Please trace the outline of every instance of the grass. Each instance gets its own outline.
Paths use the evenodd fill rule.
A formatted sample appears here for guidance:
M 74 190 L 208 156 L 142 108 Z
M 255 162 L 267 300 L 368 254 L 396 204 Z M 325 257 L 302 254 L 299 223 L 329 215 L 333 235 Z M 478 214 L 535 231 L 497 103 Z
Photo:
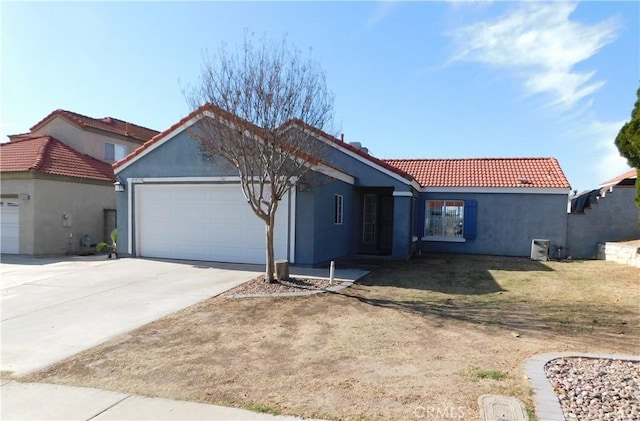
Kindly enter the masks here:
M 229 405 L 267 412 L 331 419 L 360 420 L 416 419 L 416 413 L 464 414 L 463 419 L 478 419 L 477 397 L 483 394 L 503 394 L 522 399 L 530 412 L 533 408 L 530 384 L 524 376 L 523 363 L 537 353 L 568 351 L 635 354 L 640 344 L 640 278 L 638 269 L 604 261 L 534 262 L 528 259 L 479 256 L 431 255 L 404 262 L 391 262 L 351 287 L 338 293 L 292 298 L 227 299 L 218 296 L 143 327 L 30 376 L 24 380 L 88 386 L 146 395 Z
M 249 404 L 245 406 L 245 408 L 256 412 L 272 414 L 273 415 L 279 415 L 282 413 L 280 409 L 267 405 L 259 403 L 252 403 L 254 404 Z
M 471 373 L 473 377 L 480 379 L 486 379 L 501 380 L 509 376 L 506 373 L 499 370 L 489 370 L 473 369 Z

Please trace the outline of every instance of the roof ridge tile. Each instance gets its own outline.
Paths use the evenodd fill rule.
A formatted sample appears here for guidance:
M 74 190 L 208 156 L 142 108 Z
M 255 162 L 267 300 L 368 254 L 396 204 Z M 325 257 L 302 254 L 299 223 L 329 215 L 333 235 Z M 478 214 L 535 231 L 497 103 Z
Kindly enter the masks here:
M 44 165 L 47 158 L 47 152 L 51 143 L 52 136 L 42 136 L 45 140 L 39 149 L 34 163 L 30 170 L 39 171 Z
M 50 113 L 30 128 L 32 132 L 37 129 L 56 116 L 60 116 L 65 118 L 83 129 L 90 127 L 99 130 L 127 137 L 141 141 L 147 141 L 158 133 L 158 131 L 133 123 L 123 120 L 111 117 L 106 117 L 99 119 L 88 116 L 78 113 L 62 109 L 57 109 Z M 111 119 L 117 122 L 120 126 L 125 125 L 124 129 L 104 121 L 105 118 Z M 133 131 L 129 131 L 132 127 Z

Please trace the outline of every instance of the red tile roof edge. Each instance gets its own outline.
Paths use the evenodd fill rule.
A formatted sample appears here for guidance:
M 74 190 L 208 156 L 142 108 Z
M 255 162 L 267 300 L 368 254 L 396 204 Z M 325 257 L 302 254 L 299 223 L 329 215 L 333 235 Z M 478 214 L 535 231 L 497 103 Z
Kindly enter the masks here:
M 627 178 L 637 178 L 638 170 L 634 168 L 622 174 L 605 181 L 600 183 L 600 186 L 614 184 Z
M 118 130 L 108 130 L 103 127 L 97 127 L 93 124 L 89 124 L 86 122 L 92 123 L 100 121 L 106 124 L 103 120 L 87 116 L 67 110 L 60 109 L 56 109 L 30 128 L 30 131 L 34 131 L 48 121 L 56 116 L 61 116 L 67 119 L 81 128 L 90 127 L 100 130 L 139 140 L 145 141 L 149 139 L 131 134 L 122 133 Z M 131 126 L 151 132 L 159 133 L 157 130 L 152 129 L 123 120 L 111 117 L 105 117 Z
M 396 174 L 401 176 L 409 181 L 415 180 L 412 176 L 399 168 L 389 164 L 382 159 L 377 158 L 348 143 L 344 142 L 329 134 L 298 119 L 293 119 L 286 122 L 281 126 L 295 125 L 299 125 L 308 130 L 313 132 L 317 135 L 324 138 L 329 141 L 354 153 L 384 168 Z
M 562 184 L 562 188 L 570 189 L 570 184 L 556 158 L 550 157 L 501 157 L 495 158 L 480 157 L 476 158 L 413 158 L 391 159 L 383 160 L 391 165 L 397 165 L 402 162 L 422 162 L 426 163 L 445 162 L 449 162 L 453 161 L 458 162 L 470 162 L 493 161 L 546 161 L 551 162 L 554 167 L 554 169 L 558 171 L 560 179 L 558 184 Z M 517 187 L 521 188 L 537 188 L 533 185 L 524 184 Z M 464 187 L 462 186 L 447 186 L 443 185 L 443 187 Z M 423 188 L 428 186 L 421 184 Z
M 190 120 L 200 114 L 209 111 L 245 128 L 258 137 L 263 137 L 263 130 L 254 124 L 223 109 L 212 104 L 205 104 L 196 109 L 162 132 L 158 134 L 149 140 L 122 159 L 112 164 L 114 170 L 129 162 L 142 153 L 147 149 L 155 144 L 170 133 Z M 345 172 L 325 162 L 320 161 L 325 165 L 339 171 Z M 309 155 L 303 154 L 304 158 L 311 161 Z M 279 127 L 284 127 L 288 122 Z
M 193 111 L 165 130 L 159 133 L 144 143 L 122 159 L 112 164 L 114 170 L 120 167 L 130 161 L 163 138 L 173 131 L 193 118 L 208 109 L 208 105 L 203 105 Z
M 35 135 L 31 137 L 22 139 L 12 142 L 1 143 L 0 145 L 4 147 L 12 147 L 17 144 L 44 139 L 43 144 L 39 147 L 33 164 L 24 169 L 16 170 L 0 171 L 5 172 L 29 172 L 31 171 L 82 179 L 110 182 L 114 182 L 116 179 L 109 164 L 103 161 L 82 153 L 51 136 L 46 135 L 42 136 Z M 45 169 L 48 163 L 50 150 L 56 145 L 75 157 L 85 161 L 98 175 L 89 177 L 72 173 L 73 168 L 67 173 L 56 171 L 52 171 Z
M 553 157 L 472 157 L 470 158 L 386 158 L 382 160 L 387 161 L 481 161 L 500 160 L 504 161 L 513 160 L 558 160 Z

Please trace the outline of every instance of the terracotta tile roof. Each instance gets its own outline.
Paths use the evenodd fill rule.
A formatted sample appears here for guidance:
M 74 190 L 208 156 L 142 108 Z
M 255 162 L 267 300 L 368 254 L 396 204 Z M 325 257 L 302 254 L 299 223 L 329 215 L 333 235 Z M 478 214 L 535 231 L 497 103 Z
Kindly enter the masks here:
M 38 172 L 79 178 L 113 182 L 115 177 L 110 164 L 81 153 L 56 139 L 50 136 L 33 136 L 33 137 L 0 144 L 0 172 Z
M 111 117 L 105 117 L 101 119 L 93 118 L 69 111 L 58 109 L 48 115 L 29 129 L 33 132 L 53 118 L 59 116 L 63 117 L 82 128 L 88 127 L 115 134 L 127 137 L 134 140 L 141 141 L 146 141 L 158 134 L 158 131 L 154 130 Z M 17 135 L 19 138 L 21 135 Z
M 474 159 L 387 159 L 385 162 L 410 174 L 424 187 L 477 187 L 500 188 L 512 187 L 529 188 L 564 188 L 569 189 L 570 185 L 556 159 L 552 158 L 478 158 Z
M 621 181 L 628 178 L 637 178 L 637 169 L 632 169 L 620 175 L 608 180 L 601 183 L 600 186 L 602 186 L 616 184 Z

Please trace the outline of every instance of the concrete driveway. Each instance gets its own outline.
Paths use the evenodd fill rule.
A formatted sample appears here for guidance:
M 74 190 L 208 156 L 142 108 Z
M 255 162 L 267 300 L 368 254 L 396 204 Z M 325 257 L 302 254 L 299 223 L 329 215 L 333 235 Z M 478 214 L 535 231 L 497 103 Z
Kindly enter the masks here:
M 109 260 L 104 256 L 52 258 L 37 258 L 3 255 L 0 265 L 1 307 L 1 370 L 23 375 L 49 365 L 176 311 L 226 291 L 254 277 L 263 270 L 263 266 L 177 261 L 161 261 L 145 259 L 129 259 Z

